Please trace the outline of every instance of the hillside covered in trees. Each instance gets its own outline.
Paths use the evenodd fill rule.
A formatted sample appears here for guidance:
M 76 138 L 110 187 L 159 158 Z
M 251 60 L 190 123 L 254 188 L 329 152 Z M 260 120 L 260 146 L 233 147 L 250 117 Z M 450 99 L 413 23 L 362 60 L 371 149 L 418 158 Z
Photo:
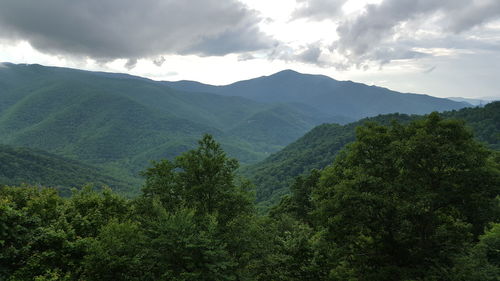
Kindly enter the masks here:
M 467 281 L 494 281 L 500 274 L 500 226 L 498 221 L 500 208 L 500 158 L 496 152 L 479 143 L 461 121 L 447 120 L 434 113 L 426 117 L 404 123 L 393 123 L 388 126 L 371 123 L 356 128 L 356 139 L 343 150 L 332 164 L 322 170 L 311 170 L 309 175 L 297 178 L 291 187 L 292 194 L 284 197 L 266 216 L 259 215 L 255 209 L 251 183 L 237 175 L 238 162 L 228 157 L 212 136 L 205 135 L 196 149 L 183 153 L 172 161 L 165 159 L 154 163 L 142 173 L 146 180 L 139 198 L 126 199 L 108 189 L 98 192 L 89 187 L 76 191 L 69 199 L 59 196 L 56 190 L 36 187 L 1 187 L 0 192 L 0 276 L 6 280 L 336 280 L 379 281 L 388 280 Z
M 375 122 L 387 125 L 394 121 L 405 123 L 425 117 L 417 115 L 389 114 L 364 119 L 347 125 L 329 124 L 323 124 L 315 128 L 293 143 L 259 163 L 245 167 L 241 172 L 246 176 L 256 185 L 257 199 L 264 208 L 268 207 L 278 202 L 282 196 L 289 193 L 289 188 L 294 178 L 313 169 L 321 169 L 332 163 L 340 150 L 347 144 L 355 140 L 355 128 L 366 123 Z M 493 102 L 483 107 L 469 108 L 441 113 L 444 118 L 453 118 L 465 121 L 467 128 L 471 130 L 477 139 L 493 149 L 499 150 L 500 144 L 500 102 Z
M 280 88 L 288 79 L 272 79 L 261 85 L 258 90 L 267 93 L 271 91 L 282 98 L 275 100 L 255 100 L 245 96 L 249 89 L 237 87 L 223 93 L 192 89 L 178 89 L 172 84 L 124 74 L 106 73 L 36 65 L 2 63 L 0 69 L 0 143 L 18 147 L 27 147 L 41 150 L 103 169 L 112 176 L 140 181 L 138 173 L 145 168 L 150 160 L 172 159 L 179 154 L 195 147 L 197 139 L 204 133 L 214 135 L 228 154 L 244 164 L 258 163 L 271 154 L 280 150 L 319 124 L 332 122 L 344 124 L 355 120 L 355 117 L 344 116 L 338 112 L 323 112 L 315 107 L 294 98 L 298 90 L 314 89 L 324 95 L 330 92 L 334 98 L 351 93 L 349 85 L 333 88 L 314 81 L 319 77 L 295 74 L 291 75 L 303 82 L 293 93 L 286 88 Z M 394 102 L 390 107 L 366 114 L 376 114 L 389 111 L 410 112 L 422 105 L 418 112 L 426 113 L 435 110 L 443 110 L 464 107 L 468 104 L 420 95 L 407 95 L 358 84 L 365 96 L 377 95 L 381 90 L 383 96 Z M 404 106 L 406 99 L 418 100 L 411 110 Z M 318 96 L 317 103 L 334 105 L 332 100 L 322 100 Z M 365 107 L 366 102 L 356 102 L 356 106 Z M 282 77 L 285 73 L 277 74 L 276 78 Z
M 12 147 L 4 145 L 0 145 L 0 185 L 18 185 L 25 184 L 48 187 L 54 187 L 58 189 L 60 194 L 66 196 L 71 194 L 70 188 L 79 188 L 87 184 L 91 184 L 97 187 L 101 187 L 108 186 L 121 193 L 130 195 L 134 185 L 141 184 L 132 178 L 124 179 L 119 179 L 111 177 L 103 170 L 81 163 L 77 161 L 68 159 L 39 150 L 20 147 Z

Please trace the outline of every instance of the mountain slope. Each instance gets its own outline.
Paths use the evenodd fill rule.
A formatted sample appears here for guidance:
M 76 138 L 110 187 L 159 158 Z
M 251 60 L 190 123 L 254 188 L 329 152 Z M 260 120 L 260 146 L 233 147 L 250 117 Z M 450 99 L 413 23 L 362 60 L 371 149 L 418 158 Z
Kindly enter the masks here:
M 61 112 L 65 108 L 72 107 L 72 114 L 80 114 L 89 115 L 84 111 L 93 111 L 94 106 L 103 112 L 107 106 L 116 107 L 110 111 L 122 110 L 116 103 L 124 103 L 125 98 L 129 106 L 142 107 L 139 111 L 151 113 L 159 119 L 177 120 L 169 123 L 190 123 L 192 127 L 198 127 L 198 133 L 218 131 L 219 135 L 229 140 L 224 144 L 238 152 L 237 146 L 245 147 L 241 155 L 233 155 L 245 162 L 250 162 L 263 159 L 265 153 L 274 152 L 303 134 L 316 125 L 326 122 L 345 122 L 353 120 L 318 114 L 315 110 L 302 105 L 286 105 L 285 112 L 280 105 L 261 103 L 240 97 L 226 96 L 208 93 L 179 91 L 168 87 L 164 83 L 124 74 L 93 72 L 72 69 L 34 65 L 4 64 L 0 71 L 0 124 L 0 131 L 11 140 L 19 141 L 9 132 L 22 130 L 28 133 L 30 130 L 48 126 L 41 124 L 43 118 L 51 116 L 60 120 L 67 120 Z M 266 124 L 273 124 L 277 115 L 294 116 L 291 120 L 281 117 L 284 127 L 295 127 L 298 119 L 305 124 L 293 133 L 282 135 L 280 142 L 274 141 L 272 137 L 262 136 L 263 142 L 253 143 L 246 140 L 248 132 L 255 131 L 255 125 L 249 122 L 254 116 L 269 117 L 271 120 L 262 120 Z M 272 132 L 275 128 L 266 128 L 258 133 Z M 90 97 L 102 100 L 93 104 Z M 76 108 L 84 102 L 88 108 Z M 128 106 L 122 106 L 124 111 L 128 110 Z M 42 146 L 43 149 L 52 149 Z M 55 110 L 61 114 L 55 114 Z M 22 144 L 30 145 L 22 141 Z
M 206 132 L 214 135 L 231 157 L 235 157 L 243 163 L 254 163 L 279 150 L 315 126 L 324 122 L 335 120 L 334 117 L 318 114 L 315 110 L 302 105 L 286 105 L 266 104 L 239 97 L 231 97 L 208 93 L 191 92 L 175 90 L 160 82 L 124 74 L 105 73 L 36 65 L 4 64 L 0 71 L 0 143 L 41 149 L 64 157 L 107 169 L 117 176 L 137 179 L 138 172 L 146 167 L 150 161 L 162 158 L 172 158 L 195 146 L 198 139 Z
M 441 111 L 457 109 L 469 106 L 468 104 L 425 95 L 409 94 L 403 94 L 383 88 L 356 83 L 349 81 L 338 81 L 323 75 L 315 75 L 303 74 L 290 70 L 285 70 L 272 75 L 238 82 L 224 86 L 213 86 L 191 81 L 165 82 L 165 84 L 177 89 L 192 91 L 208 92 L 231 96 L 240 96 L 260 102 L 269 103 L 279 102 L 284 103 L 294 102 L 312 106 L 325 114 L 345 116 L 356 120 L 365 117 L 396 112 L 410 114 L 423 114 L 435 111 Z
M 257 199 L 264 206 L 269 206 L 277 202 L 281 196 L 288 193 L 288 188 L 295 177 L 314 168 L 320 169 L 332 163 L 337 153 L 347 144 L 355 140 L 355 128 L 370 120 L 384 124 L 388 124 L 393 120 L 408 122 L 421 116 L 411 116 L 399 114 L 389 114 L 361 120 L 347 125 L 327 124 L 316 127 L 305 135 L 282 150 L 272 155 L 261 162 L 244 168 L 242 172 L 257 186 Z M 495 102 L 487 105 L 483 108 L 470 108 L 442 113 L 443 117 L 448 118 L 462 119 L 473 131 L 477 139 L 494 149 L 500 149 L 500 102 Z
M 99 187 L 108 186 L 118 191 L 125 192 L 132 190 L 132 184 L 115 178 L 110 176 L 103 170 L 39 150 L 35 150 L 27 148 L 13 147 L 0 145 L 0 185 L 17 185 L 24 184 L 39 185 L 58 188 L 62 194 L 69 195 L 71 187 L 80 187 L 86 184 L 93 184 Z

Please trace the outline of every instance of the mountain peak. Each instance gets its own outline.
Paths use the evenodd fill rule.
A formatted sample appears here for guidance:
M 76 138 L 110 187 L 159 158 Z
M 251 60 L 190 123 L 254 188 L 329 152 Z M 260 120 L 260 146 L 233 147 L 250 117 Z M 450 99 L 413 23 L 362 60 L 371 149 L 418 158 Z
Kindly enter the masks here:
M 291 69 L 287 69 L 283 70 L 269 76 L 279 76 L 288 75 L 286 76 L 293 75 L 303 75 L 303 74 Z

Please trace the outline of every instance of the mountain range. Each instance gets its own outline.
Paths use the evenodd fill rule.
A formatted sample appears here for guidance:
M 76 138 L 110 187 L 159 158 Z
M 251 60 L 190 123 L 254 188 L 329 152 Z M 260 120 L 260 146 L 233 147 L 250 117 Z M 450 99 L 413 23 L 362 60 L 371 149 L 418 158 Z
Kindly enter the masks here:
M 0 72 L 0 143 L 11 146 L 32 148 L 45 151 L 71 161 L 93 166 L 111 176 L 139 185 L 138 173 L 145 168 L 150 160 L 173 157 L 195 146 L 198 139 L 205 133 L 213 134 L 228 154 L 246 165 L 261 161 L 271 154 L 277 152 L 316 126 L 325 123 L 347 124 L 362 117 L 394 112 L 421 114 L 436 110 L 441 111 L 463 108 L 469 104 L 424 95 L 404 94 L 381 88 L 351 82 L 337 81 L 325 76 L 301 74 L 290 70 L 225 86 L 214 86 L 188 81 L 172 82 L 156 81 L 124 74 L 93 72 L 73 69 L 32 65 L 3 63 Z
M 419 94 L 400 93 L 384 88 L 357 83 L 350 81 L 338 81 L 327 76 L 321 75 L 302 74 L 291 70 L 285 70 L 275 74 L 238 82 L 224 86 L 214 86 L 192 81 L 164 82 L 168 86 L 179 90 L 214 93 L 226 96 L 238 96 L 265 103 L 295 103 L 310 106 L 320 113 L 331 117 L 333 122 L 335 117 L 347 118 L 347 120 L 353 121 L 366 117 L 390 113 L 423 114 L 431 112 L 458 109 L 471 104 Z

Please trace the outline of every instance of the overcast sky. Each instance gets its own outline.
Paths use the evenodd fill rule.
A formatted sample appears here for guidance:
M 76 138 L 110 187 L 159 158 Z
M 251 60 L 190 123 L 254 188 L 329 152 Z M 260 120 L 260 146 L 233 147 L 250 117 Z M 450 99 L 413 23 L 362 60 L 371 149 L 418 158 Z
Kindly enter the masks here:
M 36 63 L 93 70 L 125 72 L 158 80 L 195 80 L 212 84 L 224 84 L 269 74 L 285 69 L 293 69 L 300 72 L 323 74 L 339 80 L 349 80 L 386 87 L 403 92 L 414 92 L 443 97 L 500 97 L 500 0 L 205 0 L 43 0 L 0 0 L 0 61 L 18 63 Z

